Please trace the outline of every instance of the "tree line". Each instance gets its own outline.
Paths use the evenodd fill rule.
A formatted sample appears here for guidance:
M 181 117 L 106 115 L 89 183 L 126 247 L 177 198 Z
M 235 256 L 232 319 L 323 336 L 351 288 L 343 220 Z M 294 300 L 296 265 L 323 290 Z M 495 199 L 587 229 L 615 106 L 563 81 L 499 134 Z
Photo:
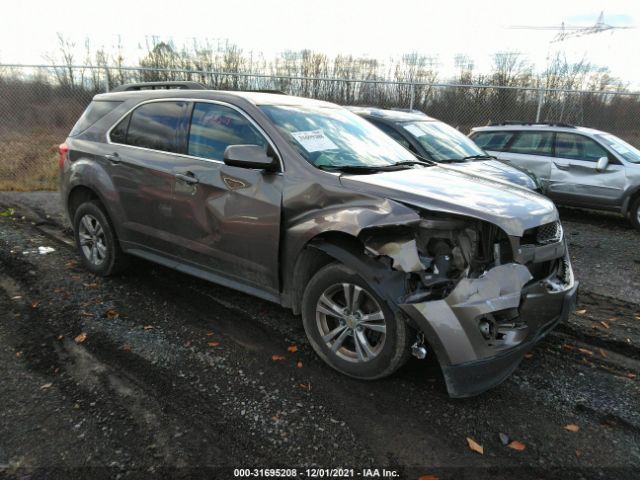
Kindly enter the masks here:
M 611 76 L 609 71 L 585 61 L 570 62 L 560 53 L 551 56 L 543 72 L 537 75 L 530 61 L 519 52 L 503 52 L 493 55 L 489 72 L 479 72 L 471 58 L 460 55 L 455 58 L 456 74 L 444 79 L 439 71 L 437 58 L 417 53 L 409 53 L 388 61 L 352 55 L 331 56 L 310 50 L 286 51 L 272 58 L 246 51 L 228 41 L 195 41 L 180 45 L 154 37 L 147 37 L 144 52 L 133 69 L 126 67 L 121 41 L 110 51 L 92 48 L 89 39 L 81 46 L 59 34 L 57 49 L 46 56 L 52 67 L 27 78 L 23 73 L 10 69 L 0 69 L 0 113 L 13 108 L 34 123 L 45 121 L 63 125 L 87 103 L 93 94 L 124 83 L 154 81 L 198 81 L 214 89 L 237 90 L 277 90 L 290 94 L 321 99 L 345 105 L 365 105 L 406 108 L 412 106 L 464 130 L 476 125 L 512 120 L 529 121 L 539 120 L 583 124 L 631 136 L 640 136 L 636 119 L 640 117 L 640 98 L 629 93 L 624 82 Z M 41 103 L 62 97 L 70 99 L 66 112 L 54 111 L 49 119 L 42 119 L 47 113 L 19 107 Z M 568 93 L 563 90 L 575 90 L 583 93 Z M 443 82 L 455 86 L 440 86 Z

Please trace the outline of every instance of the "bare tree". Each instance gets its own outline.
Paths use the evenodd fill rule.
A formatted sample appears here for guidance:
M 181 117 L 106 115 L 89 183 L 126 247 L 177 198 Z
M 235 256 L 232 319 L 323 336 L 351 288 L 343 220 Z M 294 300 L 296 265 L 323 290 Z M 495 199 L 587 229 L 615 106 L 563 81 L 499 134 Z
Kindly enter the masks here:
M 52 65 L 57 65 L 62 64 L 62 67 L 55 67 L 53 70 L 59 84 L 70 89 L 76 87 L 76 71 L 74 67 L 75 63 L 75 55 L 76 43 L 64 37 L 63 33 L 57 33 L 58 45 L 57 51 L 50 53 L 44 55 L 45 59 L 49 61 Z

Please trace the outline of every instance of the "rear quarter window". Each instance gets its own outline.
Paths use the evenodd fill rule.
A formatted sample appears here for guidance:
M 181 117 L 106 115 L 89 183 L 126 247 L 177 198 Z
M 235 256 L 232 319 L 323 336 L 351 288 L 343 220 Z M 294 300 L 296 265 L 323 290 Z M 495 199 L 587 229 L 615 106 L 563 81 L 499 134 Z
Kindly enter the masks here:
M 70 136 L 75 136 L 85 131 L 99 120 L 112 111 L 122 103 L 121 101 L 96 101 L 94 100 L 85 110 L 74 126 L 69 135 Z

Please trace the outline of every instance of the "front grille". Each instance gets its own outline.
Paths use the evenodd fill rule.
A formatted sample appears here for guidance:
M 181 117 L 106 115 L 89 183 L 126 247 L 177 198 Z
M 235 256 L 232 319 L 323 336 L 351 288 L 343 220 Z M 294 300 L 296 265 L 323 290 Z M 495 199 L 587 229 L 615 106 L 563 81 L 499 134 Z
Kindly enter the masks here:
M 546 245 L 556 243 L 562 240 L 563 234 L 562 226 L 558 220 L 535 228 L 529 229 L 525 231 L 521 242 L 522 245 Z
M 569 261 L 566 257 L 561 259 L 561 265 L 559 271 L 559 276 L 567 286 L 571 283 L 571 266 Z
M 562 227 L 559 221 L 558 221 L 540 226 L 537 230 L 536 237 L 536 243 L 544 245 L 545 244 L 558 243 L 562 238 Z

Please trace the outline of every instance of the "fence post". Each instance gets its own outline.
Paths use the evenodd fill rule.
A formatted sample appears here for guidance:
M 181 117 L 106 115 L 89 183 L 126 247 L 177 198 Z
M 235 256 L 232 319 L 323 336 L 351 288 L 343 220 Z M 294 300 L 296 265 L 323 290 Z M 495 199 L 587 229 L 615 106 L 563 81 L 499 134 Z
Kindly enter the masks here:
M 109 68 L 106 64 L 105 67 L 105 93 L 109 93 Z
M 544 91 L 541 86 L 540 84 L 540 80 L 538 77 L 538 101 L 536 117 L 536 123 L 539 123 L 540 121 L 541 110 L 544 96 Z
M 413 84 L 410 84 L 410 102 L 409 109 L 413 111 L 415 99 L 415 84 L 411 83 Z

